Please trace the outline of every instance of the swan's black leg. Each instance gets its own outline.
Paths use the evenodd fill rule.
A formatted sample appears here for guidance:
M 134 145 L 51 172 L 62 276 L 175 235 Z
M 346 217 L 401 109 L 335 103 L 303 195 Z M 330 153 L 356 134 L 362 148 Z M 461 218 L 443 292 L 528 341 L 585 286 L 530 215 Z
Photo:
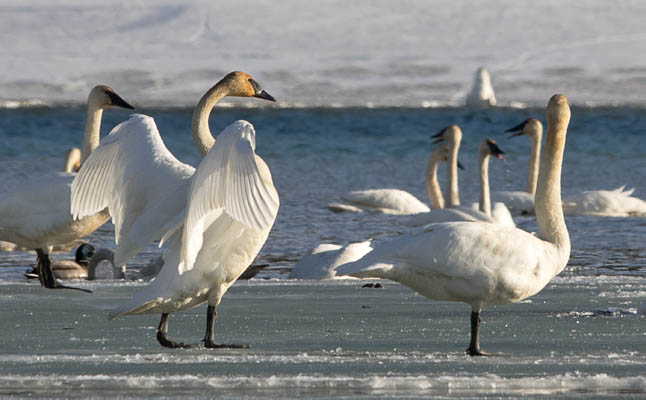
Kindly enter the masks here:
M 209 348 L 248 348 L 251 347 L 247 345 L 231 344 L 217 344 L 214 342 L 215 338 L 214 339 L 215 314 L 216 316 L 215 306 L 209 305 L 207 307 L 207 328 L 204 340 L 204 347 Z
M 479 312 L 471 312 L 471 338 L 470 345 L 466 351 L 468 355 L 473 356 L 486 356 L 490 355 L 480 349 L 479 340 L 479 330 L 481 321 Z
M 78 290 L 90 293 L 93 291 L 87 289 L 72 287 L 60 284 L 55 277 L 51 268 L 51 260 L 48 253 L 46 255 L 42 249 L 36 249 L 37 254 L 38 258 L 37 264 L 37 268 L 39 280 L 42 286 L 46 288 L 53 289 L 69 289 Z
M 169 313 L 163 313 L 161 317 L 160 323 L 157 330 L 157 339 L 160 344 L 165 347 L 172 348 L 191 348 L 198 347 L 198 344 L 187 344 L 175 342 L 169 339 L 167 335 L 168 325 L 168 321 Z

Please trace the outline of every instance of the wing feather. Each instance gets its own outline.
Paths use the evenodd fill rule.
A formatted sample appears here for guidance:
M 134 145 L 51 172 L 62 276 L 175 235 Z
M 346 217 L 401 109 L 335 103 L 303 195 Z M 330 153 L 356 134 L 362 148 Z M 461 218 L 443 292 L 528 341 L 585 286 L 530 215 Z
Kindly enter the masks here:
M 115 241 L 117 245 L 115 256 L 115 263 L 122 264 L 137 253 L 144 246 L 161 237 L 161 231 L 169 219 L 183 211 L 186 204 L 186 194 L 194 168 L 177 160 L 166 147 L 152 118 L 144 115 L 133 114 L 130 119 L 116 126 L 84 163 L 72 185 L 71 212 L 75 219 L 98 212 L 107 207 L 115 227 Z
M 245 121 L 237 121 L 225 129 L 218 137 L 215 144 L 200 164 L 192 180 L 184 228 L 184 234 L 180 272 L 191 270 L 202 245 L 204 233 L 212 223 L 224 213 L 253 231 L 263 231 L 271 228 L 278 212 L 279 204 L 278 195 L 273 185 L 269 171 L 264 162 L 259 166 L 258 158 L 255 154 L 255 132 L 252 125 Z

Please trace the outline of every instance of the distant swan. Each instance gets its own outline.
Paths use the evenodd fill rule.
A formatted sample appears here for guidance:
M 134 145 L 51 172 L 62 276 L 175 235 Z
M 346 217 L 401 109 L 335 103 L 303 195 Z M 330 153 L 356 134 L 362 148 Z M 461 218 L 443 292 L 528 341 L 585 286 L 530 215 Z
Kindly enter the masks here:
M 481 221 L 493 223 L 499 222 L 491 215 L 474 208 L 461 206 L 458 188 L 458 168 L 457 155 L 461 142 L 462 132 L 458 125 L 449 125 L 432 137 L 438 142 L 447 142 L 448 152 L 447 168 L 448 176 L 447 195 L 448 203 L 445 208 L 411 216 L 404 224 L 411 226 L 420 226 L 434 223 L 456 221 Z M 488 198 L 489 189 L 488 180 L 488 157 L 493 154 L 497 158 L 502 157 L 502 152 L 494 142 L 491 146 L 485 141 L 479 146 L 479 167 L 481 179 L 481 192 L 486 190 Z M 437 180 L 431 175 L 427 180 L 429 196 L 434 193 L 433 197 L 438 197 L 439 187 Z M 508 224 L 513 222 L 510 216 L 503 215 L 501 222 Z M 430 168 L 431 174 L 436 174 L 436 167 Z M 503 214 L 495 208 L 497 217 Z M 486 181 L 482 179 L 484 171 L 486 175 Z
M 76 172 L 80 169 L 81 163 L 81 159 L 82 157 L 80 149 L 73 147 L 66 154 L 64 166 L 62 171 L 69 173 Z
M 237 71 L 227 75 L 204 95 L 194 110 L 192 128 L 194 143 L 204 158 L 197 169 L 178 161 L 164 145 L 153 119 L 143 115 L 135 115 L 115 128 L 86 162 L 72 186 L 72 213 L 77 218 L 107 207 L 115 223 L 116 265 L 123 264 L 144 246 L 158 238 L 169 244 L 164 257 L 164 265 L 155 280 L 126 303 L 112 312 L 111 318 L 129 314 L 162 313 L 157 335 L 159 343 L 167 347 L 187 347 L 169 339 L 167 334 L 169 313 L 192 308 L 207 301 L 207 330 L 204 347 L 227 347 L 214 343 L 214 320 L 216 307 L 227 290 L 252 262 L 267 238 L 277 214 L 279 201 L 268 166 L 255 152 L 255 130 L 247 121 L 237 121 L 223 130 L 216 141 L 211 134 L 208 123 L 211 111 L 217 102 L 225 96 L 254 97 L 275 101 L 253 78 L 245 73 Z
M 505 203 L 513 215 L 534 215 L 534 199 L 537 182 L 540 161 L 541 143 L 543 132 L 543 124 L 537 119 L 531 117 L 520 124 L 505 131 L 513 133 L 510 138 L 526 135 L 530 138 L 531 144 L 531 151 L 530 155 L 527 179 L 527 187 L 526 191 L 500 191 L 492 193 L 494 201 Z
M 646 215 L 646 201 L 632 196 L 634 189 L 625 190 L 625 186 L 612 190 L 599 190 L 585 191 L 575 195 L 565 196 L 563 202 L 564 211 L 566 215 L 585 215 L 608 216 L 620 217 L 637 216 L 642 216 Z
M 470 107 L 487 107 L 496 105 L 496 99 L 491 81 L 490 75 L 486 68 L 482 67 L 479 67 L 475 74 L 473 84 L 471 90 L 466 98 L 466 105 Z
M 70 211 L 70 187 L 75 174 L 63 173 L 55 173 L 38 177 L 7 193 L 0 194 L 0 240 L 11 242 L 25 248 L 35 249 L 38 255 L 38 263 L 39 279 L 42 285 L 48 288 L 70 288 L 58 283 L 51 271 L 49 255 L 55 245 L 68 243 L 85 236 L 95 230 L 108 220 L 108 214 L 99 210 L 78 221 L 73 220 Z M 94 87 L 89 94 L 87 106 L 87 117 L 83 142 L 82 161 L 89 156 L 100 140 L 100 126 L 103 109 L 112 107 L 133 108 L 110 88 L 106 86 L 100 85 Z
M 561 171 L 567 128 L 570 118 L 570 110 L 565 96 L 556 94 L 550 99 L 547 109 L 548 132 L 536 192 L 536 217 L 539 229 L 536 236 L 520 229 L 481 222 L 456 222 L 428 225 L 424 229 L 375 246 L 374 250 L 356 262 L 338 266 L 337 273 L 363 278 L 378 278 L 389 279 L 403 284 L 431 299 L 463 302 L 471 305 L 471 341 L 466 353 L 473 356 L 486 355 L 479 345 L 480 314 L 484 306 L 508 304 L 518 302 L 541 291 L 551 279 L 563 270 L 567 263 L 570 253 L 570 239 L 564 219 L 561 201 Z
M 336 203 L 332 203 L 328 204 L 328 208 L 332 211 L 337 212 L 355 212 L 359 213 L 364 211 L 371 212 L 389 214 L 401 214 L 399 215 L 414 214 L 429 211 L 429 207 L 422 202 L 413 195 L 403 190 L 386 188 L 388 189 L 372 189 L 351 191 L 343 195 L 341 199 L 350 204 Z
M 372 250 L 371 241 L 370 240 L 343 246 L 331 244 L 321 244 L 316 247 L 310 252 L 301 258 L 293 267 L 288 279 L 324 280 L 335 278 L 335 269 L 339 265 L 358 260 Z

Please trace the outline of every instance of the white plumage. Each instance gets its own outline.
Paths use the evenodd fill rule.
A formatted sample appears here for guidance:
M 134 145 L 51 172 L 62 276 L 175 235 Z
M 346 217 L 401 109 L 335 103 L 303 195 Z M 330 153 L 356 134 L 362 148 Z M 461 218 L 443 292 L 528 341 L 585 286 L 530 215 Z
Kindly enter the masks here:
M 548 282 L 566 266 L 570 252 L 570 242 L 563 216 L 560 193 L 560 176 L 565 139 L 570 112 L 566 97 L 556 94 L 550 100 L 547 111 L 548 123 L 548 138 L 539 177 L 536 198 L 536 214 L 540 232 L 535 236 L 520 229 L 482 222 L 453 222 L 429 225 L 418 231 L 375 246 L 374 250 L 358 261 L 337 267 L 337 274 L 345 274 L 363 278 L 383 278 L 397 281 L 432 299 L 464 302 L 472 306 L 471 327 L 471 342 L 467 352 L 471 355 L 482 355 L 479 344 L 480 313 L 483 307 L 517 302 L 540 291 Z
M 65 244 L 85 236 L 98 228 L 108 220 L 108 214 L 97 208 L 93 213 L 87 213 L 81 220 L 74 220 L 70 213 L 70 189 L 75 173 L 55 173 L 43 175 L 0 194 L 0 240 L 11 242 L 24 248 L 35 249 L 38 255 L 38 273 L 42 285 L 49 288 L 68 288 L 58 283 L 51 270 L 49 255 L 54 246 Z M 88 98 L 88 116 L 85 128 L 82 158 L 87 157 L 98 144 L 100 137 L 100 126 L 103 109 L 112 107 L 133 108 L 107 86 L 99 85 L 92 89 Z
M 622 217 L 646 215 L 646 201 L 632 196 L 634 188 L 625 191 L 625 186 L 612 190 L 599 190 L 585 191 L 575 195 L 565 196 L 563 202 L 564 211 L 566 215 L 586 215 L 607 216 Z

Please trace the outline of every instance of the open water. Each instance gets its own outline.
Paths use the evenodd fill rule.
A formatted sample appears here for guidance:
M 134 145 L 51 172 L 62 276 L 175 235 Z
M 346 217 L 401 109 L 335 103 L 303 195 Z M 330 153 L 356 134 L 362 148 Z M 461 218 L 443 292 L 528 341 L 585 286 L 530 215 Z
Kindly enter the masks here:
M 468 305 L 430 301 L 397 284 L 385 282 L 383 289 L 363 289 L 358 281 L 311 282 L 286 280 L 283 271 L 320 242 L 346 244 L 371 238 L 378 240 L 403 233 L 402 217 L 370 214 L 334 214 L 325 207 L 346 190 L 389 187 L 404 189 L 426 202 L 424 172 L 431 145 L 430 136 L 452 122 L 461 125 L 464 135 L 459 158 L 466 168 L 459 177 L 463 204 L 477 200 L 476 148 L 482 137 L 493 137 L 505 152 L 506 161 L 490 161 L 491 190 L 523 190 L 525 183 L 530 142 L 525 138 L 506 139 L 505 130 L 532 116 L 544 120 L 544 109 L 386 108 L 216 108 L 210 124 L 215 133 L 236 119 L 248 119 L 257 129 L 257 152 L 268 163 L 281 199 L 281 208 L 272 232 L 257 261 L 271 266 L 252 281 L 235 283 L 219 307 L 216 334 L 220 341 L 251 344 L 250 350 L 166 350 L 155 342 L 156 315 L 107 320 L 105 311 L 129 296 L 144 282 L 109 282 L 77 283 L 95 290 L 94 294 L 46 290 L 21 275 L 36 260 L 33 252 L 0 252 L 0 396 L 127 398 L 147 397 L 313 398 L 530 397 L 538 398 L 571 397 L 642 398 L 646 393 L 646 318 L 638 310 L 646 305 L 646 218 L 567 217 L 566 221 L 572 240 L 572 255 L 567 268 L 544 291 L 522 303 L 484 310 L 483 348 L 500 356 L 471 360 L 462 354 L 468 343 Z M 563 168 L 563 195 L 585 190 L 635 186 L 635 196 L 646 199 L 646 111 L 641 108 L 573 108 Z M 71 145 L 80 147 L 85 115 L 83 108 L 0 108 L 0 180 L 6 187 L 24 177 L 61 168 L 64 153 Z M 168 147 L 183 161 L 196 165 L 200 159 L 190 137 L 190 109 L 137 109 L 154 117 Z M 170 335 L 182 341 L 199 341 L 203 335 L 204 306 L 171 316 Z M 109 223 L 87 239 L 96 246 L 113 247 L 112 227 Z M 103 132 L 128 117 L 126 112 L 109 110 L 104 113 Z M 134 271 L 160 252 L 153 244 L 128 265 Z M 516 220 L 521 229 L 536 230 L 535 219 L 525 216 Z M 60 252 L 53 257 L 72 257 L 72 252 Z

